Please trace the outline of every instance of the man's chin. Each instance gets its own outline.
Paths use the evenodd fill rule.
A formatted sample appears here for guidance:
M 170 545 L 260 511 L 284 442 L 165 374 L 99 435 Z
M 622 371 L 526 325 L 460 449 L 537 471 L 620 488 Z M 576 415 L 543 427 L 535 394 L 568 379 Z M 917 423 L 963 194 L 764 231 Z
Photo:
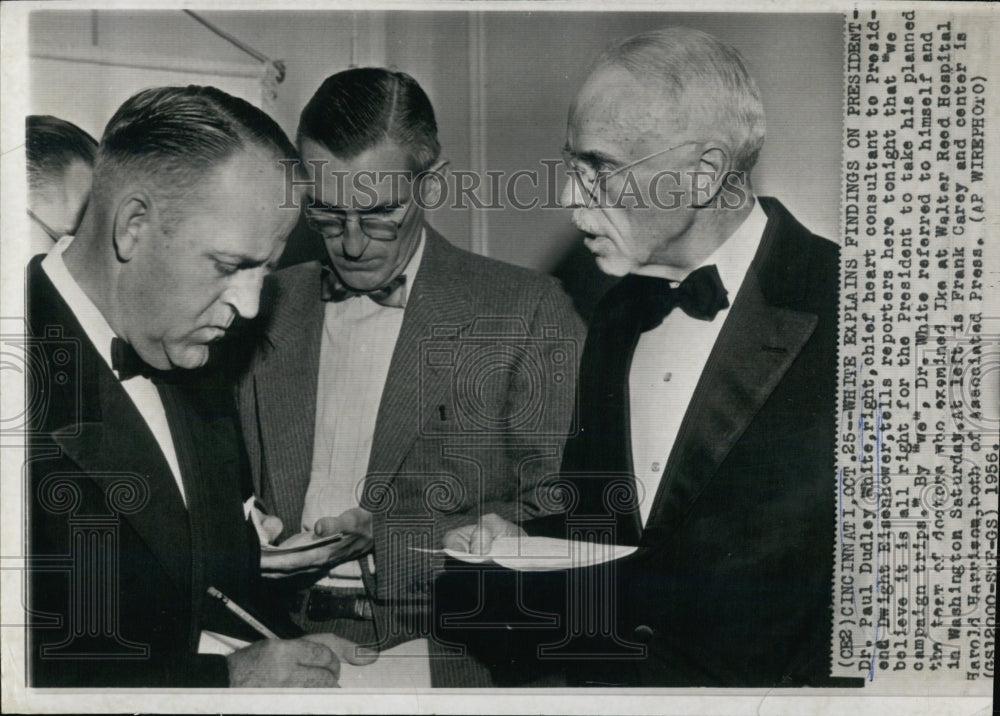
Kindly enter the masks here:
M 624 276 L 631 272 L 634 267 L 631 261 L 620 255 L 616 252 L 610 252 L 606 253 L 597 248 L 588 245 L 588 249 L 593 253 L 595 262 L 600 270 L 604 273 L 611 276 Z
M 599 269 L 604 273 L 611 276 L 621 277 L 631 273 L 632 268 L 630 264 L 619 259 L 615 259 L 600 257 L 596 257 L 596 262 Z
M 197 369 L 202 367 L 208 362 L 210 354 L 209 345 L 199 344 L 173 348 L 168 348 L 166 352 L 172 368 L 191 370 Z
M 390 281 L 388 278 L 379 273 L 362 270 L 343 270 L 338 267 L 338 275 L 346 287 L 355 291 L 371 291 L 380 288 Z

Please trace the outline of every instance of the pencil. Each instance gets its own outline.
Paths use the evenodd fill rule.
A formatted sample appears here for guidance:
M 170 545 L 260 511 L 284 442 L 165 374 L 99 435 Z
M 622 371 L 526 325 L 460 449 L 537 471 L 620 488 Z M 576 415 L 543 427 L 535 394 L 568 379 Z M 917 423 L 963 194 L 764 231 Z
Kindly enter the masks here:
M 271 639 L 280 639 L 277 635 L 244 609 L 220 591 L 213 586 L 209 586 L 207 590 L 209 595 L 221 601 L 224 606 L 244 622 L 266 638 Z

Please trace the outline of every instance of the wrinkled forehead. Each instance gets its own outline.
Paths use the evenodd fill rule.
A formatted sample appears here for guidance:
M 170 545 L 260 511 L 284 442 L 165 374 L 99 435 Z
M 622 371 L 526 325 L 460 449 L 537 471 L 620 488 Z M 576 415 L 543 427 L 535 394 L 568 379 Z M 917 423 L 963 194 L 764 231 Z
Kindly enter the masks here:
M 677 135 L 684 128 L 685 120 L 684 113 L 663 86 L 653 81 L 643 81 L 624 68 L 614 65 L 606 65 L 595 69 L 582 86 L 570 108 L 568 123 L 568 139 L 575 150 L 593 142 L 609 142 L 641 152 L 648 146 Z

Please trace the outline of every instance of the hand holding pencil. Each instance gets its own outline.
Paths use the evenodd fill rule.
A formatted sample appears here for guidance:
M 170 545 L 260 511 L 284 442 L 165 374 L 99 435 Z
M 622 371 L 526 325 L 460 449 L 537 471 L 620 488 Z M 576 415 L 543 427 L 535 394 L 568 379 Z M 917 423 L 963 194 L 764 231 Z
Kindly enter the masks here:
M 295 640 L 260 640 L 227 656 L 231 687 L 338 687 L 341 660 L 357 665 L 369 664 L 377 658 L 377 654 L 333 634 L 312 634 Z
M 296 639 L 280 639 L 265 625 L 214 587 L 208 587 L 209 595 L 223 602 L 226 607 L 265 638 L 246 647 L 235 651 L 227 657 L 231 687 L 338 687 L 341 660 L 359 666 L 373 662 L 377 657 L 377 652 L 364 648 L 333 634 L 312 634 Z

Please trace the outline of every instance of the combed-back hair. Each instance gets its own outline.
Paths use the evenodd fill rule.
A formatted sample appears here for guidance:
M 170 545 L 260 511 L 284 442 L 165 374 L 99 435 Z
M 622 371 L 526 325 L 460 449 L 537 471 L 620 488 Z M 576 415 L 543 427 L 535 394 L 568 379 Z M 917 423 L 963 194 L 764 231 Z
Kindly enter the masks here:
M 98 149 L 94 175 L 94 196 L 106 191 L 109 184 L 140 178 L 150 181 L 152 190 L 171 204 L 197 192 L 205 175 L 240 151 L 255 149 L 274 159 L 296 160 L 297 152 L 285 133 L 265 112 L 245 101 L 213 87 L 189 85 L 152 88 L 136 93 L 120 107 L 107 124 Z
M 428 170 L 438 158 L 440 152 L 435 115 L 428 97 L 416 81 L 407 73 L 381 68 L 370 67 L 350 69 L 330 76 L 320 86 L 301 113 L 297 136 L 299 143 L 305 138 L 315 141 L 339 158 L 349 160 L 385 140 L 391 140 L 410 153 L 411 171 L 419 173 Z
M 75 162 L 81 161 L 89 166 L 93 166 L 98 145 L 95 139 L 75 124 L 50 115 L 31 115 L 26 118 L 26 155 L 29 186 L 33 188 L 40 188 L 61 181 L 67 168 Z
M 748 174 L 756 163 L 765 138 L 765 116 L 759 90 L 740 53 L 733 47 L 707 33 L 676 25 L 642 33 L 613 44 L 595 60 L 594 66 L 616 65 L 626 69 L 639 80 L 657 84 L 665 90 L 670 109 L 692 126 L 720 133 L 733 152 L 735 169 Z

